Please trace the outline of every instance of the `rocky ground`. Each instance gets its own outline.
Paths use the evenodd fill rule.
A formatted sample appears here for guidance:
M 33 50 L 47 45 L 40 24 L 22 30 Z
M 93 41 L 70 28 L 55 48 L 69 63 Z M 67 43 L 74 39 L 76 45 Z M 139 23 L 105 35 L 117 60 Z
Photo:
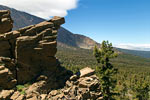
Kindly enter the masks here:
M 0 99 L 3 100 L 102 100 L 102 95 L 100 91 L 99 81 L 97 76 L 95 75 L 95 71 L 90 68 L 84 68 L 74 75 L 73 75 L 67 80 L 62 88 L 54 89 L 49 89 L 47 88 L 48 86 L 49 85 L 55 86 L 57 84 L 54 82 L 50 82 L 54 84 L 48 84 L 46 83 L 48 82 L 47 79 L 49 78 L 43 75 L 37 78 L 40 80 L 36 82 L 31 84 L 30 86 L 26 87 L 25 87 L 21 90 L 25 92 L 22 93 L 22 92 L 15 89 L 7 90 L 2 90 L 0 93 Z M 60 81 L 58 80 L 57 80 L 55 81 Z M 65 71 L 64 73 L 66 73 Z

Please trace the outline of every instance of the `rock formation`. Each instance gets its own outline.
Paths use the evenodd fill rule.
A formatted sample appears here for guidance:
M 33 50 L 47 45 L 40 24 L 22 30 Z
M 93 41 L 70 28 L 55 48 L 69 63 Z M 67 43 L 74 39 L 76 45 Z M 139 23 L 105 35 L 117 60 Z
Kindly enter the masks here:
M 52 100 L 59 100 L 73 98 L 69 100 L 78 100 L 97 99 L 101 96 L 100 91 L 98 78 L 94 74 L 94 70 L 88 68 L 81 70 L 77 75 L 73 75 L 71 71 L 67 70 L 63 67 L 60 66 L 59 62 L 56 58 L 55 55 L 57 51 L 57 40 L 56 42 L 57 35 L 57 31 L 60 27 L 61 24 L 65 23 L 64 18 L 59 17 L 55 17 L 48 21 L 43 22 L 35 25 L 28 26 L 24 28 L 18 29 L 20 30 L 11 31 L 13 22 L 10 16 L 10 11 L 0 11 L 0 68 L 0 89 L 1 87 L 0 96 L 0 100 L 43 100 L 47 99 Z M 16 87 L 19 84 L 27 84 L 28 82 L 29 86 L 27 86 L 18 90 Z M 59 89 L 60 91 L 56 90 Z
M 70 79 L 66 82 L 66 86 L 62 89 L 61 88 L 58 92 L 58 90 L 54 90 L 49 93 L 46 98 L 50 100 L 99 100 L 103 99 L 102 97 L 102 93 L 100 91 L 99 81 L 97 76 L 93 74 L 96 74 L 94 73 L 95 71 L 90 68 L 85 68 L 81 70 L 76 74 L 70 77 Z
M 3 64 L 5 64 L 0 67 L 0 76 L 2 80 L 1 82 L 0 80 L 0 85 L 4 88 L 12 88 L 16 83 L 21 84 L 31 81 L 42 73 L 49 71 L 52 73 L 56 71 L 58 66 L 59 66 L 59 63 L 55 56 L 57 49 L 56 47 L 57 45 L 56 39 L 57 35 L 57 31 L 61 24 L 65 23 L 64 18 L 57 17 L 55 17 L 49 21 L 47 21 L 40 23 L 36 25 L 32 25 L 15 31 L 13 31 L 6 33 L 1 34 L 0 37 L 0 55 L 1 59 L 0 59 Z M 1 11 L 1 16 L 5 17 L 5 15 L 10 14 L 9 11 Z M 3 28 L 7 28 L 3 22 L 0 22 L 0 25 L 5 26 L 5 27 L 0 27 L 0 31 L 3 32 Z M 8 86 L 3 84 L 9 82 L 11 84 Z M 4 79 L 3 77 L 8 77 Z M 9 30 L 5 31 L 6 32 Z
M 13 26 L 13 20 L 12 20 L 10 15 L 10 11 L 6 10 L 2 10 L 1 12 L 0 10 L 0 34 L 8 32 L 12 30 Z

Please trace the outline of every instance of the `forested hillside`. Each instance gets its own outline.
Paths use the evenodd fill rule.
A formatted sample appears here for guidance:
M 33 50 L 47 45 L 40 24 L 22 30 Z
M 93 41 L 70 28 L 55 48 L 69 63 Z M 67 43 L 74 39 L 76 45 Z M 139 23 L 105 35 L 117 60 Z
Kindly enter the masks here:
M 137 56 L 132 55 L 123 53 L 120 53 L 117 58 L 111 60 L 111 63 L 115 66 L 113 67 L 118 68 L 118 73 L 115 77 L 117 80 L 117 84 L 116 91 L 120 93 L 121 95 L 116 97 L 117 100 L 131 100 L 131 93 L 133 97 L 134 94 L 135 95 L 140 92 L 142 95 L 142 89 L 146 88 L 144 86 L 144 84 L 150 83 L 150 77 L 149 79 L 150 71 L 150 59 L 144 58 Z M 80 69 L 89 66 L 87 67 L 91 67 L 95 69 L 97 65 L 96 60 L 93 55 L 93 50 L 89 50 L 77 48 L 64 48 L 59 46 L 58 48 L 57 57 L 60 61 L 62 65 L 68 69 L 74 71 L 72 72 L 76 72 Z M 141 89 L 139 92 L 137 92 L 139 88 L 140 89 Z M 132 91 L 135 89 L 137 89 L 137 91 Z

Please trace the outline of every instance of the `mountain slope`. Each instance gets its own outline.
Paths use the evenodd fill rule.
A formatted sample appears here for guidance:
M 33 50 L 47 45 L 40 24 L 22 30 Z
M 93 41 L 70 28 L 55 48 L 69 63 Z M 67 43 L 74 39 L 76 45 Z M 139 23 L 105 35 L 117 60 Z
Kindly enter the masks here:
M 94 47 L 96 45 L 98 45 L 98 43 L 88 37 L 78 34 L 74 34 L 64 28 L 60 28 L 59 32 L 58 33 L 58 41 L 69 46 L 82 48 L 86 49 L 90 49 Z
M 25 12 L 23 12 L 16 10 L 15 9 L 0 5 L 0 10 L 10 10 L 11 12 L 11 16 L 14 21 L 14 29 L 13 27 L 14 30 L 20 28 L 31 25 L 39 23 L 43 21 L 44 21 L 44 19 L 31 15 Z

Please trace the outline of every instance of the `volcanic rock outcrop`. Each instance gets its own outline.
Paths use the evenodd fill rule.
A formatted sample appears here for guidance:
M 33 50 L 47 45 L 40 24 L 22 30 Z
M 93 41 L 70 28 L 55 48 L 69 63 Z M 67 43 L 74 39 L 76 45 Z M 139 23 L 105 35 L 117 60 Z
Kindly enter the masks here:
M 94 74 L 95 71 L 89 68 L 82 69 L 78 73 L 74 75 L 71 71 L 67 70 L 63 67 L 61 67 L 59 62 L 56 58 L 55 55 L 57 51 L 57 42 L 56 40 L 57 36 L 57 32 L 61 24 L 65 23 L 64 18 L 59 17 L 55 17 L 48 21 L 43 22 L 38 24 L 25 27 L 18 30 L 12 31 L 11 30 L 13 26 L 12 24 L 13 22 L 10 16 L 10 11 L 0 11 L 0 100 L 83 100 L 92 99 L 90 100 L 102 99 L 101 96 L 99 81 L 97 77 Z

